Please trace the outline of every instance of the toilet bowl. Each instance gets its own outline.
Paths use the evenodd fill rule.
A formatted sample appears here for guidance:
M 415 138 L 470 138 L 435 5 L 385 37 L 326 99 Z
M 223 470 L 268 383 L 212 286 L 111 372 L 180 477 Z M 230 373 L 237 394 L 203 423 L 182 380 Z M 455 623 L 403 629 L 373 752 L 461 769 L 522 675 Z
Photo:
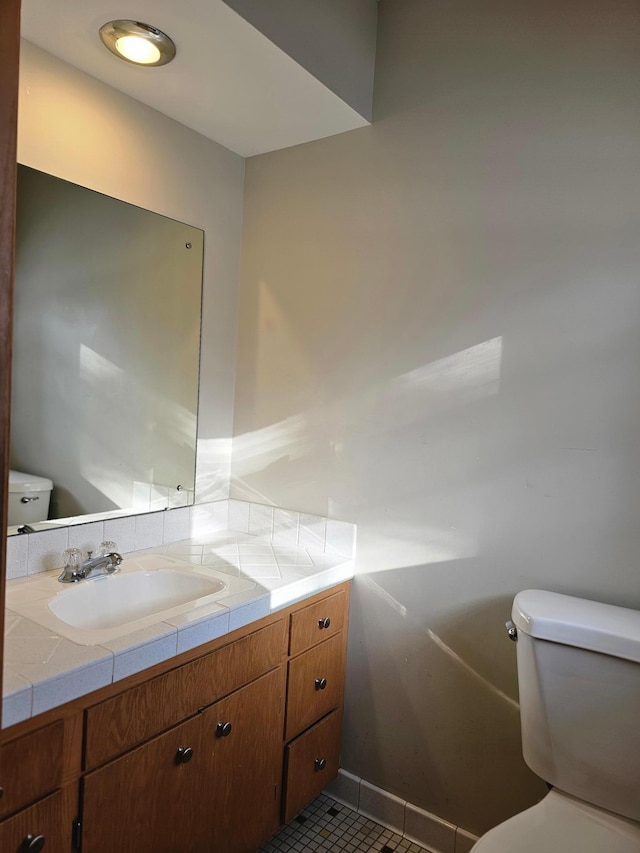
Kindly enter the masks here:
M 553 788 L 538 804 L 501 824 L 488 832 L 473 846 L 472 853 L 557 853 L 571 853 L 638 853 L 640 849 L 640 825 L 577 800 Z
M 49 479 L 10 469 L 9 477 L 8 526 L 31 524 L 47 520 L 49 509 L 50 497 L 53 485 Z
M 513 623 L 508 623 L 510 637 L 516 638 L 523 755 L 529 767 L 552 787 L 550 791 L 539 803 L 490 830 L 472 847 L 472 853 L 619 853 L 640 853 L 640 612 L 541 590 L 526 590 L 515 597 L 512 614 Z

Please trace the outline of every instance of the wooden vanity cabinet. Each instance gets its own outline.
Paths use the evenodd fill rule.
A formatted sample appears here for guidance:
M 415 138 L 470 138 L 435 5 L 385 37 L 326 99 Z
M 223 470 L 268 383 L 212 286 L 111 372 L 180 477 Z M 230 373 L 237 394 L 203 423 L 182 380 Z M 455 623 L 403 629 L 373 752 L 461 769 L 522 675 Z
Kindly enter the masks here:
M 206 853 L 217 850 L 227 853 L 254 853 L 279 826 L 281 736 L 284 700 L 283 668 L 279 667 L 210 707 L 191 719 L 86 776 L 83 781 L 83 853 L 110 853 L 135 849 L 136 853 Z
M 88 774 L 82 781 L 82 821 L 83 829 L 82 850 L 88 853 L 112 853 L 118 851 L 134 850 L 138 853 L 174 853 L 204 849 L 204 836 L 200 837 L 199 807 L 200 781 L 205 763 L 201 746 L 201 719 L 196 717 L 172 729 L 98 770 Z
M 31 733 L 4 743 L 0 751 L 3 771 L 3 792 L 0 798 L 0 819 L 56 790 L 62 785 L 64 726 L 62 721 L 57 721 Z
M 0 853 L 24 853 L 42 849 L 47 853 L 116 853 L 255 853 L 285 820 L 289 820 L 336 776 L 339 763 L 349 586 L 348 582 L 180 657 L 176 662 L 167 662 L 4 732 L 0 754 L 8 786 L 0 800 Z M 74 818 L 79 818 L 81 830 L 74 829 Z
M 45 853 L 68 853 L 72 848 L 73 822 L 77 812 L 77 785 L 71 785 L 44 798 L 34 805 L 1 822 L 0 827 L 0 852 L 5 853 L 38 853 L 41 849 Z
M 276 832 L 280 824 L 282 769 L 282 732 L 284 717 L 285 683 L 285 668 L 281 667 L 217 703 L 203 713 L 203 748 L 206 764 L 203 779 L 204 789 L 207 793 L 204 816 L 209 844 L 206 851 L 224 851 L 228 853 L 253 853 Z
M 345 585 L 337 591 L 332 591 L 307 605 L 296 609 L 290 615 L 287 709 L 284 764 L 284 791 L 282 811 L 282 822 L 287 822 L 328 785 L 336 777 L 339 768 L 343 697 L 344 687 L 349 596 L 349 586 Z

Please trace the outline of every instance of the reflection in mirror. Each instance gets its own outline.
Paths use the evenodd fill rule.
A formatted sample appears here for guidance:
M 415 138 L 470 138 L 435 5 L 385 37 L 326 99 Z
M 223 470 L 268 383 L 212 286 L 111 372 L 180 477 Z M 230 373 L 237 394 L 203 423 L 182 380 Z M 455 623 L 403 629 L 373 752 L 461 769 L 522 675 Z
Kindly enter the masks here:
M 10 487 L 10 525 L 28 524 L 37 527 L 48 518 L 54 525 L 84 514 L 126 514 L 192 503 L 194 486 L 203 251 L 203 231 L 20 165 L 18 180 L 11 451 L 11 469 L 26 474 L 26 480 L 13 475 Z M 47 513 L 47 481 L 53 485 Z

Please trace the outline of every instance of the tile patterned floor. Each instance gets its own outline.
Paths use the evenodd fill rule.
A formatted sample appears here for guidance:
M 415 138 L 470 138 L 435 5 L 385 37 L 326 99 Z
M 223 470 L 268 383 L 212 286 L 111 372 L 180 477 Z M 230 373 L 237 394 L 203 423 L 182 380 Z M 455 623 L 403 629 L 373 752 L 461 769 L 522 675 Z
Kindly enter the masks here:
M 321 794 L 295 818 L 278 832 L 262 849 L 259 853 L 328 853 L 428 853 L 425 849 L 405 839 L 325 795 Z

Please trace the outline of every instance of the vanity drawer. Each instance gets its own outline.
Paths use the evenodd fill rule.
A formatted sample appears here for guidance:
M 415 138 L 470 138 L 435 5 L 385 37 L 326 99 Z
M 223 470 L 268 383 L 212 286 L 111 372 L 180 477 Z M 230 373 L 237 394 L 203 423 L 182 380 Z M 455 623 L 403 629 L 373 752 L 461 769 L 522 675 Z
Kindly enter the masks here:
M 2 780 L 3 794 L 0 800 L 0 817 L 15 811 L 53 791 L 61 785 L 63 762 L 64 723 L 60 720 L 34 732 L 6 743 L 2 747 L 0 757 L 0 766 L 2 770 Z M 3 852 L 5 847 L 0 847 Z
M 72 848 L 72 821 L 74 816 L 73 801 L 68 792 L 59 791 L 29 808 L 24 810 L 0 823 L 0 850 L 4 853 L 23 853 L 30 848 L 28 837 L 32 837 L 32 844 L 39 835 L 44 838 L 44 850 L 48 853 L 68 853 Z
M 344 627 L 348 604 L 347 595 L 343 591 L 291 614 L 289 655 L 293 656 L 321 642 L 340 631 Z
M 330 714 L 287 746 L 285 756 L 285 789 L 283 809 L 283 821 L 287 823 L 331 782 L 337 777 L 339 766 L 342 710 L 338 709 Z
M 94 767 L 179 722 L 280 664 L 286 647 L 285 622 L 280 620 L 202 657 L 86 710 L 85 770 Z
M 288 696 L 285 740 L 289 740 L 307 728 L 330 711 L 342 705 L 345 668 L 345 663 L 342 634 L 338 634 L 289 662 L 288 667 Z

